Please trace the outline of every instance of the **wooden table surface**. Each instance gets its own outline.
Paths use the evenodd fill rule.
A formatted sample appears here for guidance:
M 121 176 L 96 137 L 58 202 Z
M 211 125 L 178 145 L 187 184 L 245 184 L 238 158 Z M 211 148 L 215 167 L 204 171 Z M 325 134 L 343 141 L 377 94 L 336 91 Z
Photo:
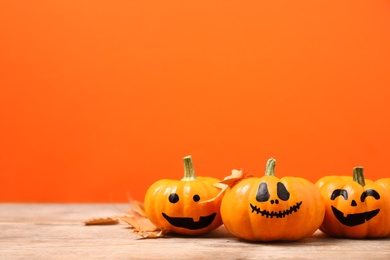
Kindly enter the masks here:
M 172 237 L 153 239 L 143 239 L 132 233 L 126 224 L 103 226 L 85 226 L 84 221 L 92 218 L 117 216 L 129 208 L 127 204 L 26 204 L 0 203 L 0 259 L 203 259 L 333 259 L 390 259 L 390 238 L 373 240 L 356 240 L 331 238 L 318 231 L 311 237 L 299 242 L 257 243 L 251 243 L 234 238 L 223 226 L 203 237 L 192 238 L 180 237 Z

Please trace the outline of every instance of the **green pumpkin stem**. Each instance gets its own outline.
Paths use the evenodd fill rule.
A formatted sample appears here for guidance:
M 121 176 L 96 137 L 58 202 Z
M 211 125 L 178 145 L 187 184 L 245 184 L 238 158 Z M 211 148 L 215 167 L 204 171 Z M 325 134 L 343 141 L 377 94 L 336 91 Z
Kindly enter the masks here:
M 265 175 L 266 176 L 275 176 L 274 169 L 276 165 L 276 160 L 274 158 L 270 158 L 267 162 L 266 166 Z
M 191 156 L 187 156 L 183 158 L 184 166 L 184 178 L 182 178 L 182 181 L 186 181 L 197 180 L 193 165 L 192 161 L 192 157 Z
M 358 183 L 362 186 L 364 187 L 365 186 L 364 169 L 363 167 L 359 166 L 358 167 L 354 167 L 353 172 L 353 181 L 357 182 Z

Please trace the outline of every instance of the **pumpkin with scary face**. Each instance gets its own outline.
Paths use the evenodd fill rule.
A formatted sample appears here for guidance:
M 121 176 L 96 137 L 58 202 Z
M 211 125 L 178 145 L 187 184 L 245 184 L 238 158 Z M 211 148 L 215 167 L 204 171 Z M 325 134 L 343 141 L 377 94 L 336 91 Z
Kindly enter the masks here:
M 220 190 L 212 185 L 220 180 L 209 177 L 197 177 L 193 168 L 191 155 L 184 158 L 184 177 L 180 180 L 160 180 L 151 185 L 146 193 L 144 203 L 145 209 L 145 213 L 152 223 L 161 228 L 166 229 L 174 233 L 186 235 L 199 235 L 213 230 L 222 224 L 220 213 L 221 198 L 216 198 Z
M 355 167 L 353 173 L 353 177 L 347 176 L 327 176 L 318 180 L 316 184 L 319 188 L 325 200 L 325 216 L 324 221 L 320 228 L 323 232 L 336 237 L 357 238 L 373 238 L 386 237 L 390 235 L 390 195 L 389 191 L 390 185 L 390 179 L 382 179 L 375 182 L 364 179 L 363 171 L 363 167 Z
M 321 224 L 324 216 L 324 202 L 319 191 L 312 183 L 305 179 L 296 177 L 290 177 L 278 178 L 274 175 L 275 159 L 270 159 L 267 163 L 265 176 L 259 177 L 250 177 L 239 181 L 227 189 L 222 200 L 221 209 L 221 214 L 224 225 L 233 235 L 246 240 L 255 241 L 274 241 L 278 240 L 293 241 L 302 239 L 311 235 L 316 231 Z

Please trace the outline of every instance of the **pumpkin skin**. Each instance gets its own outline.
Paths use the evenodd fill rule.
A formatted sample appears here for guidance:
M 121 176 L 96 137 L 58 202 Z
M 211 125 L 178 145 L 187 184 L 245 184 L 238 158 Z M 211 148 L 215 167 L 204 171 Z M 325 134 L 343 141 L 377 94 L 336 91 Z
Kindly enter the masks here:
M 377 238 L 390 236 L 390 179 L 380 179 L 375 182 L 364 179 L 362 167 L 354 167 L 354 177 L 350 176 L 327 176 L 320 179 L 316 182 L 316 186 L 320 188 L 321 193 L 325 201 L 325 217 L 320 229 L 325 233 L 334 237 L 353 238 Z
M 221 214 L 224 225 L 232 234 L 240 238 L 251 241 L 294 241 L 302 239 L 311 235 L 317 230 L 323 221 L 324 213 L 324 202 L 319 191 L 314 184 L 305 179 L 296 177 L 286 177 L 279 179 L 273 173 L 276 162 L 272 157 L 267 164 L 266 171 L 266 175 L 262 177 L 252 177 L 244 179 L 227 189 L 222 200 L 221 209 Z
M 151 185 L 146 193 L 144 203 L 145 213 L 152 223 L 158 227 L 166 229 L 173 233 L 184 235 L 199 235 L 213 230 L 222 225 L 222 220 L 220 214 L 220 206 L 222 198 L 216 198 L 220 190 L 212 185 L 220 181 L 218 179 L 209 177 L 196 177 L 193 167 L 191 155 L 183 158 L 185 170 L 184 178 L 180 180 L 170 180 L 166 179 L 160 180 Z

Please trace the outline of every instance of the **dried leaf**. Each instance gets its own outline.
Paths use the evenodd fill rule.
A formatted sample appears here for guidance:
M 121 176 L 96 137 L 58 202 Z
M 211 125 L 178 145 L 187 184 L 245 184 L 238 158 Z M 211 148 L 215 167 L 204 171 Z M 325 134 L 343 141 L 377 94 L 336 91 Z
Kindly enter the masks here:
M 116 218 L 108 217 L 110 218 L 96 218 L 85 221 L 85 225 L 112 225 L 119 224 L 119 220 Z
M 224 184 L 228 185 L 229 187 L 233 186 L 236 182 L 248 177 L 249 177 L 247 172 L 242 170 L 237 170 L 233 169 L 231 175 L 230 175 L 226 177 L 221 181 L 219 183 Z M 215 185 L 218 185 L 218 183 L 217 184 Z
M 145 210 L 144 207 L 144 203 L 133 199 L 129 198 L 130 210 L 126 212 L 126 213 L 130 215 L 135 214 L 137 214 L 146 218 Z
M 233 169 L 231 175 L 225 177 L 224 179 L 219 182 L 214 184 L 213 186 L 214 186 L 221 189 L 220 191 L 214 198 L 200 202 L 201 203 L 205 203 L 209 202 L 214 201 L 222 196 L 228 187 L 231 187 L 235 185 L 235 183 L 245 178 L 249 177 L 247 174 L 247 172 L 242 170 L 237 170 Z
M 143 203 L 133 199 L 129 199 L 130 209 L 124 212 L 127 215 L 107 218 L 98 218 L 89 220 L 84 223 L 87 225 L 102 225 L 117 224 L 121 221 L 129 225 L 132 230 L 134 234 L 138 235 L 144 238 L 155 238 L 164 237 L 169 231 L 169 229 L 158 227 L 153 224 L 146 216 L 144 207 Z
M 132 229 L 146 231 L 146 232 L 159 230 L 158 229 L 148 218 L 147 218 L 140 216 L 123 216 L 118 218 L 120 219 L 120 220 L 130 225 Z
M 119 220 L 128 224 L 132 230 L 134 234 L 136 234 L 145 238 L 157 238 L 162 237 L 169 232 L 169 229 L 166 229 L 155 226 L 147 217 L 145 213 L 144 203 L 136 200 L 134 200 L 129 197 L 130 210 L 125 211 L 125 216 L 118 217 Z
M 136 212 L 131 212 L 129 213 L 132 215 L 119 217 L 120 220 L 130 225 L 130 227 L 132 230 L 134 234 L 142 236 L 144 238 L 157 238 L 165 236 L 169 231 L 169 229 L 160 228 L 156 226 L 147 218 L 140 215 Z
M 161 230 L 157 230 L 153 232 L 140 231 L 134 230 L 134 233 L 143 237 L 144 238 L 156 238 L 165 237 L 165 236 L 169 231 L 169 229 L 163 229 Z

